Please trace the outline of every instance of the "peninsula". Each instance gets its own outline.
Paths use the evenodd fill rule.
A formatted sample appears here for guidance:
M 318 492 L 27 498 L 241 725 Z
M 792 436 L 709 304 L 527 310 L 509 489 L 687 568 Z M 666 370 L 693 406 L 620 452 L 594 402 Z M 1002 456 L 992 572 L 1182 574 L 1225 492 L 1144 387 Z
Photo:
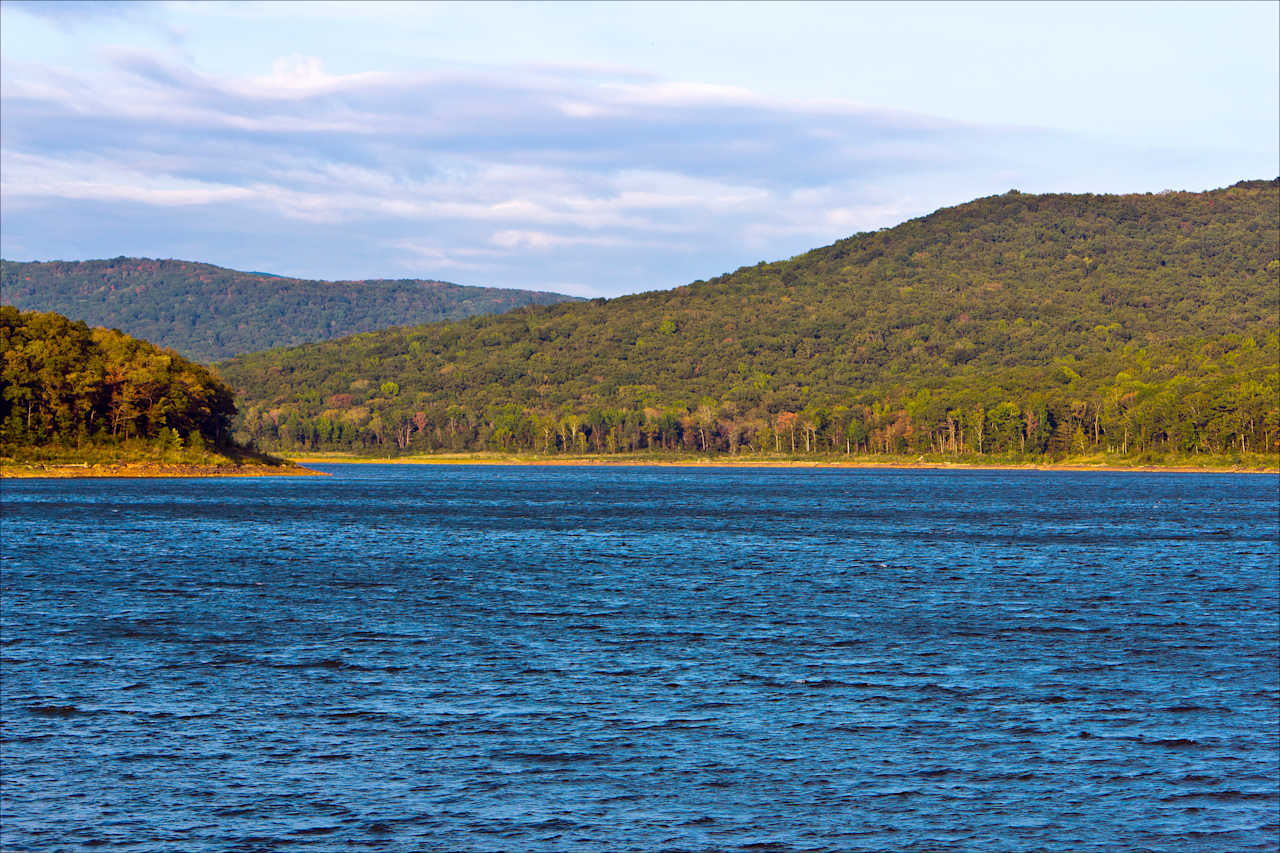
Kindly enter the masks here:
M 205 476 L 315 473 L 285 461 L 236 444 L 230 436 L 230 422 L 236 411 L 230 390 L 208 369 L 169 351 L 115 330 L 92 328 L 54 313 L 22 312 L 7 304 L 0 308 L 0 477 L 133 476 Z

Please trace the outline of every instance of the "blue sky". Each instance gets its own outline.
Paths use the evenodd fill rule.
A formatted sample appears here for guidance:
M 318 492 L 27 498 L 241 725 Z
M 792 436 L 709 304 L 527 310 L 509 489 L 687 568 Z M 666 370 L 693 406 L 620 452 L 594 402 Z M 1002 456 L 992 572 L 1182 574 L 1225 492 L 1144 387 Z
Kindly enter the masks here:
M 761 261 L 784 258 L 843 237 L 1014 187 L 1027 192 L 1139 192 L 1210 188 L 1280 173 L 1280 3 L 456 4 L 4 3 L 0 9 L 0 250 L 8 260 L 82 259 L 123 255 L 174 257 L 312 278 L 417 277 L 601 296 L 671 287 Z

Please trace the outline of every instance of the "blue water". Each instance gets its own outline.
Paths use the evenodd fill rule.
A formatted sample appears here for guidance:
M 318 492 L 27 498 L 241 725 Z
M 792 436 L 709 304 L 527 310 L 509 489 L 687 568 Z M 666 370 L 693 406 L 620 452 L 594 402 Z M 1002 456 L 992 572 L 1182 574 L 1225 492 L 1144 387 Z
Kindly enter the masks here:
M 4 481 L 0 721 L 0 845 L 5 851 L 534 850 L 1276 850 L 1280 845 L 1280 576 L 1276 476 L 1003 472 L 324 466 L 334 477 L 207 480 Z

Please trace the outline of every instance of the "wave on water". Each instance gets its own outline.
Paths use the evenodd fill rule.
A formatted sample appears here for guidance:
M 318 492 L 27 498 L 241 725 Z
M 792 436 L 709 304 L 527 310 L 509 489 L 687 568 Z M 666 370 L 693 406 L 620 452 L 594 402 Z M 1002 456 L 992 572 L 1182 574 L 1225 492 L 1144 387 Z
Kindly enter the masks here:
M 0 849 L 207 853 L 242 850 L 512 851 L 1276 850 L 1280 783 L 1280 590 L 1274 481 L 1257 477 L 890 471 L 623 470 L 333 467 L 334 476 L 263 483 L 19 481 L 4 488 L 0 685 Z

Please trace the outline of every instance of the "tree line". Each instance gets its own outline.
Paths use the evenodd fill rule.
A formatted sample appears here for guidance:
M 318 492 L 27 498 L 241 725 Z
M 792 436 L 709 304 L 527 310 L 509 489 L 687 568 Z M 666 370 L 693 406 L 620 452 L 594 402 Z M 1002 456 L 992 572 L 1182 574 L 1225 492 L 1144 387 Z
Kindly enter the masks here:
M 629 388 L 630 401 L 581 409 L 554 409 L 499 403 L 482 410 L 402 393 L 396 382 L 384 382 L 361 400 L 351 393 L 332 395 L 314 416 L 295 406 L 251 406 L 238 424 L 239 437 L 267 449 L 375 452 L 380 454 L 492 451 L 556 454 L 607 454 L 647 452 L 801 455 L 917 454 L 1055 458 L 1094 453 L 1178 455 L 1273 452 L 1280 448 L 1280 388 L 1276 368 L 1280 350 L 1274 333 L 1262 344 L 1237 336 L 1204 342 L 1181 360 L 1156 367 L 1146 352 L 1133 352 L 1130 364 L 1109 382 L 1092 389 L 1063 367 L 1065 382 L 1048 389 L 1017 393 L 1005 388 L 896 389 L 887 395 L 872 393 L 815 396 L 803 404 L 771 409 L 706 397 L 691 403 L 663 403 L 653 388 Z
M 159 440 L 174 445 L 223 444 L 230 439 L 231 421 L 236 412 L 231 390 L 207 369 L 173 352 L 111 329 L 93 328 L 54 313 L 22 312 L 12 306 L 2 305 L 0 317 L 0 446 L 77 446 L 89 442 L 122 442 L 131 439 Z

